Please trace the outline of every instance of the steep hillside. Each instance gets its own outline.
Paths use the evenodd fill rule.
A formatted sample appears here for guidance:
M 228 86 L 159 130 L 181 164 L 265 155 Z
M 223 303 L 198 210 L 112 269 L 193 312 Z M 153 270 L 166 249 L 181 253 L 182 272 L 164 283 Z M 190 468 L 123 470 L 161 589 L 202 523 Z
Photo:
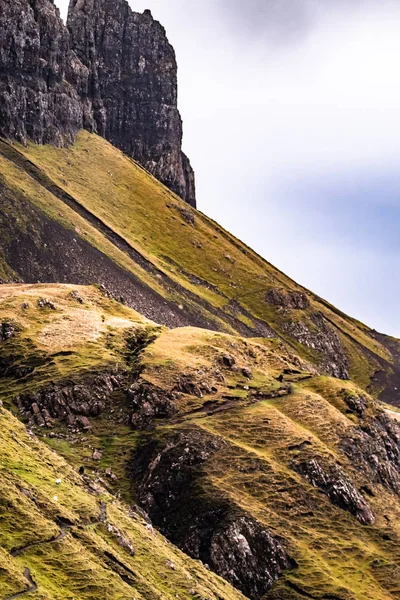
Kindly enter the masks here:
M 400 404 L 399 342 L 376 333 L 357 321 L 348 317 L 286 276 L 201 213 L 189 207 L 135 163 L 98 136 L 81 131 L 74 146 L 67 148 L 30 145 L 26 147 L 0 142 L 0 221 L 2 230 L 0 274 L 3 281 L 93 283 L 102 284 L 111 294 L 156 322 L 174 327 L 192 325 L 253 337 L 278 337 L 290 344 L 295 352 L 318 368 L 321 373 L 344 379 L 351 378 L 371 393 L 393 404 Z
M 353 382 L 320 375 L 309 361 L 297 356 L 290 345 L 276 338 L 251 339 L 192 327 L 168 329 L 151 322 L 97 288 L 56 284 L 0 285 L 0 393 L 4 406 L 0 413 L 1 437 L 0 531 L 1 591 L 4 600 L 21 591 L 37 588 L 36 597 L 45 599 L 144 598 L 204 598 L 211 600 L 246 597 L 250 599 L 299 600 L 306 598 L 341 600 L 387 600 L 400 597 L 399 545 L 400 489 L 400 427 L 397 414 L 376 402 Z M 145 513 L 174 546 L 154 531 Z M 21 426 L 12 413 L 26 424 Z

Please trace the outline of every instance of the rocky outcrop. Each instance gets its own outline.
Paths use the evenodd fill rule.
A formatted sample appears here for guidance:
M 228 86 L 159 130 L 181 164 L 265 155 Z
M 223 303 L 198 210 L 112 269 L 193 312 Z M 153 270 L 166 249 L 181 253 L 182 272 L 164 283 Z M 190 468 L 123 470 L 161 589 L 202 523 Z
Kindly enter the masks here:
M 283 330 L 302 344 L 320 355 L 319 365 L 321 369 L 331 376 L 344 380 L 349 379 L 349 361 L 339 336 L 335 329 L 332 327 L 322 313 L 317 312 L 312 314 L 310 321 L 289 321 L 283 326 Z
M 157 388 L 145 382 L 138 380 L 127 389 L 127 394 L 129 402 L 129 406 L 131 411 L 130 423 L 134 429 L 145 429 L 151 426 L 155 418 L 165 418 L 173 416 L 176 411 L 174 403 L 174 395 Z
M 53 384 L 36 392 L 19 395 L 15 401 L 23 417 L 28 420 L 29 425 L 35 425 L 41 427 L 53 427 L 57 419 L 61 421 L 71 428 L 82 428 L 88 430 L 91 426 L 89 417 L 98 417 L 110 403 L 114 391 L 120 389 L 126 380 L 122 374 L 105 373 L 96 376 L 82 383 Z
M 13 323 L 5 321 L 6 322 L 0 322 L 0 342 L 2 341 L 6 341 L 10 339 L 15 335 L 16 331 L 16 327 Z
M 168 187 L 195 207 L 195 189 L 194 174 L 189 161 L 182 151 L 182 122 L 177 106 L 177 66 L 173 49 L 168 42 L 164 28 L 146 11 L 142 14 L 134 13 L 125 0 L 71 0 L 67 31 L 52 0 L 0 0 L 0 136 L 26 143 L 28 139 L 40 144 L 48 143 L 61 146 L 73 143 L 77 132 L 83 128 L 97 132 L 137 161 Z
M 400 424 L 382 411 L 374 418 L 363 422 L 361 428 L 355 428 L 350 435 L 346 436 L 342 441 L 341 448 L 350 459 L 355 467 L 373 482 L 378 483 L 400 495 Z
M 87 98 L 87 88 L 89 73 L 70 48 L 69 35 L 59 16 L 59 12 L 51 0 L 1 0 L 0 5 L 0 135 L 26 143 L 28 138 L 39 144 L 48 143 L 60 145 L 72 143 L 77 132 L 84 127 L 92 131 L 94 123 L 92 119 L 90 102 Z
M 152 16 L 148 10 L 141 14 L 133 12 L 125 0 L 71 0 L 68 22 L 72 45 L 82 63 L 89 69 L 89 94 L 93 101 L 94 116 L 98 132 L 116 146 L 134 158 L 157 178 L 189 203 L 195 205 L 194 175 L 188 159 L 182 152 L 182 122 L 177 107 L 177 67 L 174 50 L 168 41 L 164 29 Z
M 272 586 L 284 570 L 297 567 L 295 561 L 288 556 L 283 541 L 272 534 L 266 526 L 239 508 L 230 500 L 211 488 L 204 478 L 204 470 L 207 464 L 227 444 L 221 438 L 195 430 L 175 432 L 159 441 L 152 441 L 139 449 L 131 464 L 132 471 L 140 504 L 166 536 L 190 556 L 201 560 L 251 599 L 261 598 Z
M 363 497 L 349 478 L 340 468 L 334 465 L 324 468 L 317 458 L 311 458 L 291 464 L 294 470 L 304 477 L 312 486 L 322 491 L 330 500 L 335 505 L 351 513 L 363 524 L 372 524 L 376 521 L 372 511 Z
M 307 296 L 304 292 L 294 291 L 288 291 L 283 289 L 279 289 L 271 288 L 267 293 L 265 297 L 266 301 L 269 303 L 279 307 L 300 310 L 306 309 L 310 306 L 310 302 Z

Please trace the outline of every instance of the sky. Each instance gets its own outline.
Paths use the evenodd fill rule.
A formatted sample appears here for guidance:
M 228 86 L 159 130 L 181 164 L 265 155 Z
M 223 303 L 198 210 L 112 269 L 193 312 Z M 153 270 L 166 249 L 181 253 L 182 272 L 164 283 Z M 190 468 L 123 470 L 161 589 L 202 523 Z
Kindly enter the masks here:
M 400 337 L 400 117 L 400 82 L 398 61 L 400 54 L 400 1 L 390 0 L 128 0 L 134 10 L 141 12 L 148 7 L 165 28 L 176 52 L 179 68 L 179 104 L 184 124 L 184 148 L 196 172 L 198 207 L 284 272 L 352 316 L 383 332 Z M 68 0 L 55 0 L 65 17 Z

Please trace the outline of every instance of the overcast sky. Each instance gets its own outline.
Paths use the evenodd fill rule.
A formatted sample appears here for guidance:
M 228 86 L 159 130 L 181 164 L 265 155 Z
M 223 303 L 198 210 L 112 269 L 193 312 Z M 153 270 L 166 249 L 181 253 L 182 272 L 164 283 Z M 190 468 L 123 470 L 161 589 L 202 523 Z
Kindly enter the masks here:
M 185 128 L 184 148 L 196 170 L 199 208 L 234 233 L 287 274 L 347 312 L 379 330 L 400 337 L 399 299 L 400 293 L 400 85 L 399 68 L 400 46 L 400 0 L 129 0 L 133 9 L 140 12 L 147 8 L 162 22 L 176 51 L 179 67 L 179 100 Z M 56 0 L 65 17 L 67 0 Z

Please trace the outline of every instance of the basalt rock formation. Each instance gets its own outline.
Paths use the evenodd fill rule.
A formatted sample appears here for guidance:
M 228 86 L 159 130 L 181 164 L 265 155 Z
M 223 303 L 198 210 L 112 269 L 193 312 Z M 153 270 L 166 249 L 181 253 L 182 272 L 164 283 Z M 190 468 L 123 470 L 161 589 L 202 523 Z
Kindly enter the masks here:
M 93 110 L 98 132 L 112 143 L 137 160 L 156 177 L 190 204 L 195 205 L 194 177 L 188 158 L 181 152 L 182 122 L 177 107 L 177 67 L 174 50 L 167 40 L 164 28 L 152 16 L 148 10 L 141 14 L 133 12 L 125 0 L 72 0 L 69 11 L 68 22 L 72 46 L 82 62 L 89 70 L 89 93 L 93 101 Z
M 132 464 L 132 468 L 139 500 L 154 522 L 170 539 L 192 557 L 200 559 L 251 599 L 261 598 L 273 585 L 284 570 L 296 568 L 296 562 L 288 556 L 283 541 L 277 538 L 261 523 L 213 490 L 202 490 L 202 466 L 218 452 L 223 450 L 225 444 L 224 439 L 197 431 L 190 430 L 174 433 L 157 444 L 151 443 L 140 450 Z
M 51 0 L 0 0 L 0 135 L 24 143 L 29 139 L 36 143 L 63 146 L 73 143 L 80 128 L 97 132 L 137 161 L 163 183 L 189 203 L 195 205 L 195 188 L 194 175 L 188 159 L 181 150 L 182 136 L 182 122 L 177 106 L 177 67 L 174 51 L 168 42 L 164 28 L 146 11 L 142 14 L 132 12 L 126 1 L 90 0 L 72 0 L 69 11 L 68 30 Z
M 0 4 L 0 135 L 25 143 L 28 138 L 39 144 L 49 143 L 60 145 L 72 143 L 77 132 L 84 127 L 92 131 L 94 124 L 91 114 L 91 105 L 86 95 L 89 73 L 70 48 L 69 35 L 59 16 L 59 11 L 50 0 L 2 0 Z

